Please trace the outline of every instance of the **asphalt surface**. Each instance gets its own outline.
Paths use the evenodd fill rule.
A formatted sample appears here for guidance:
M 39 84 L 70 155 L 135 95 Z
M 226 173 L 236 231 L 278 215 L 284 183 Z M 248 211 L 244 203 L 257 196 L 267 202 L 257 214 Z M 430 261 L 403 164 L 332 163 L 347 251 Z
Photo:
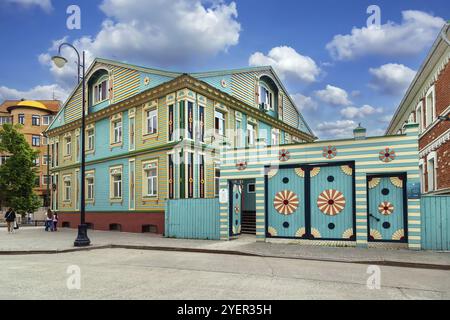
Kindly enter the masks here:
M 253 299 L 450 299 L 450 271 L 386 266 L 380 266 L 380 289 L 369 289 L 367 285 L 369 265 L 348 263 L 312 261 L 304 260 L 217 254 L 119 249 L 104 249 L 100 250 L 55 254 L 17 255 L 5 255 L 0 257 L 0 268 L 2 272 L 0 279 L 0 299 L 200 299 L 242 300 Z

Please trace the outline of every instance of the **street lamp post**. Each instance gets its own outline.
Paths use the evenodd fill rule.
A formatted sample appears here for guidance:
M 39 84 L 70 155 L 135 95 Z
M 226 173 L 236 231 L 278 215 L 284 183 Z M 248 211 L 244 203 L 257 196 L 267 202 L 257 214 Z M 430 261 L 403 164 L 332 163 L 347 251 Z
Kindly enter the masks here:
M 78 85 L 82 80 L 82 107 L 81 140 L 81 178 L 80 176 L 81 184 L 80 215 L 80 224 L 78 227 L 78 234 L 73 246 L 80 247 L 90 246 L 90 240 L 87 234 L 87 226 L 85 222 L 85 51 L 82 52 L 82 61 L 80 61 L 80 55 L 77 49 L 72 45 L 68 43 L 61 43 L 58 49 L 58 55 L 53 57 L 52 60 L 58 68 L 62 68 L 67 63 L 67 59 L 61 56 L 61 47 L 66 46 L 71 47 L 76 52 L 78 60 L 77 62 L 78 74 Z

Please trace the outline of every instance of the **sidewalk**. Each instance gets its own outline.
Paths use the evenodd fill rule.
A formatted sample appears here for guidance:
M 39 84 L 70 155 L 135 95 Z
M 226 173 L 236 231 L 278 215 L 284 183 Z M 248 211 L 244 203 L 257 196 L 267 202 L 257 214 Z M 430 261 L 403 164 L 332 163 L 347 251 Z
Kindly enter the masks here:
M 88 231 L 92 244 L 89 248 L 73 248 L 73 242 L 76 237 L 76 230 L 70 229 L 61 229 L 57 232 L 45 232 L 42 227 L 21 228 L 15 235 L 8 235 L 5 228 L 0 228 L 0 255 L 15 254 L 45 254 L 70 252 L 80 250 L 90 250 L 106 248 L 121 248 L 151 250 L 166 250 L 215 253 L 222 254 L 234 254 L 296 259 L 387 265 L 421 268 L 432 268 L 450 270 L 450 252 L 412 251 L 403 249 L 359 248 L 342 248 L 300 245 L 296 244 L 262 243 L 256 243 L 254 236 L 242 236 L 239 240 L 229 241 L 218 241 L 171 239 L 153 235 L 97 231 Z

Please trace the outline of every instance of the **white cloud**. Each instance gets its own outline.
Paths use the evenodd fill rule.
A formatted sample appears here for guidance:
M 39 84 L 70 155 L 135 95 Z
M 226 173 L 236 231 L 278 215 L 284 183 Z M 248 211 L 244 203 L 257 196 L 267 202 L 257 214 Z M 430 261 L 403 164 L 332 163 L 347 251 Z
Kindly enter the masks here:
M 277 73 L 282 79 L 289 78 L 298 79 L 306 83 L 315 82 L 321 71 L 314 60 L 307 56 L 302 55 L 292 48 L 287 46 L 273 47 L 266 56 L 260 52 L 256 52 L 251 55 L 249 59 L 249 66 L 265 66 L 269 65 L 273 67 Z
M 373 77 L 369 85 L 371 87 L 383 93 L 397 95 L 403 95 L 413 79 L 417 72 L 407 67 L 402 64 L 396 64 L 390 63 L 381 66 L 378 68 L 370 68 L 369 71 Z
M 15 4 L 25 8 L 29 8 L 34 6 L 38 6 L 39 7 L 44 11 L 48 13 L 52 11 L 53 10 L 53 6 L 52 5 L 51 0 L 5 0 L 6 3 Z
M 362 105 L 364 106 L 357 108 L 359 107 L 350 106 L 345 108 L 340 111 L 341 115 L 348 119 L 363 118 L 371 115 L 383 113 L 383 109 L 381 108 L 375 108 L 369 105 Z
M 328 43 L 326 47 L 334 59 L 341 60 L 349 60 L 366 55 L 387 55 L 391 56 L 406 55 L 413 55 L 419 53 L 425 48 L 429 47 L 436 37 L 439 31 L 445 23 L 444 19 L 429 14 L 421 11 L 408 10 L 402 12 L 402 21 L 400 25 L 389 21 L 378 28 L 371 26 L 372 27 L 353 28 L 351 34 L 343 35 L 335 35 L 332 41 Z
M 347 106 L 351 104 L 351 102 L 348 97 L 348 93 L 345 90 L 331 85 L 327 85 L 325 89 L 316 91 L 315 94 L 317 98 L 326 103 L 331 105 L 340 106 Z
M 315 101 L 310 97 L 305 96 L 301 94 L 297 93 L 298 94 L 292 94 L 291 97 L 294 101 L 299 112 L 303 113 L 305 111 L 313 111 L 317 110 L 318 105 L 316 101 Z
M 342 138 L 352 136 L 353 129 L 357 127 L 357 123 L 352 120 L 336 120 L 338 121 L 330 122 L 327 121 L 319 123 L 316 127 L 314 131 L 321 139 L 336 138 Z
M 78 48 L 87 52 L 87 65 L 91 62 L 95 56 L 124 61 L 129 61 L 150 66 L 169 67 L 179 66 L 194 60 L 198 61 L 222 52 L 226 52 L 230 47 L 238 44 L 241 28 L 240 24 L 237 20 L 238 14 L 236 4 L 232 2 L 228 4 L 222 1 L 180 0 L 175 1 L 157 0 L 104 0 L 100 6 L 101 11 L 106 15 L 99 32 L 94 36 L 87 36 L 74 40 L 73 44 Z M 39 60 L 43 65 L 48 65 L 58 82 L 67 85 L 69 80 L 73 84 L 73 76 L 75 72 L 75 66 L 59 70 L 52 66 L 50 59 L 61 40 L 56 40 L 49 51 L 40 55 Z M 63 54 L 72 61 L 75 61 L 75 55 L 67 49 Z
M 0 100 L 18 100 L 22 99 L 41 100 L 52 100 L 54 97 L 58 100 L 65 101 L 68 95 L 68 91 L 62 88 L 56 84 L 52 84 L 48 85 L 39 85 L 26 91 L 22 91 L 4 86 L 0 86 Z

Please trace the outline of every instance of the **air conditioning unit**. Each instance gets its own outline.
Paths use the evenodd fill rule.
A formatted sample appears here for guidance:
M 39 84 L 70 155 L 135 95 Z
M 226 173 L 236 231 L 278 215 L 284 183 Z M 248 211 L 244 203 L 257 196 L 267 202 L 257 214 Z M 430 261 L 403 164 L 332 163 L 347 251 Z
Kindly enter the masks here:
M 268 104 L 266 103 L 260 103 L 260 110 L 267 112 L 270 110 L 268 109 L 270 109 Z

